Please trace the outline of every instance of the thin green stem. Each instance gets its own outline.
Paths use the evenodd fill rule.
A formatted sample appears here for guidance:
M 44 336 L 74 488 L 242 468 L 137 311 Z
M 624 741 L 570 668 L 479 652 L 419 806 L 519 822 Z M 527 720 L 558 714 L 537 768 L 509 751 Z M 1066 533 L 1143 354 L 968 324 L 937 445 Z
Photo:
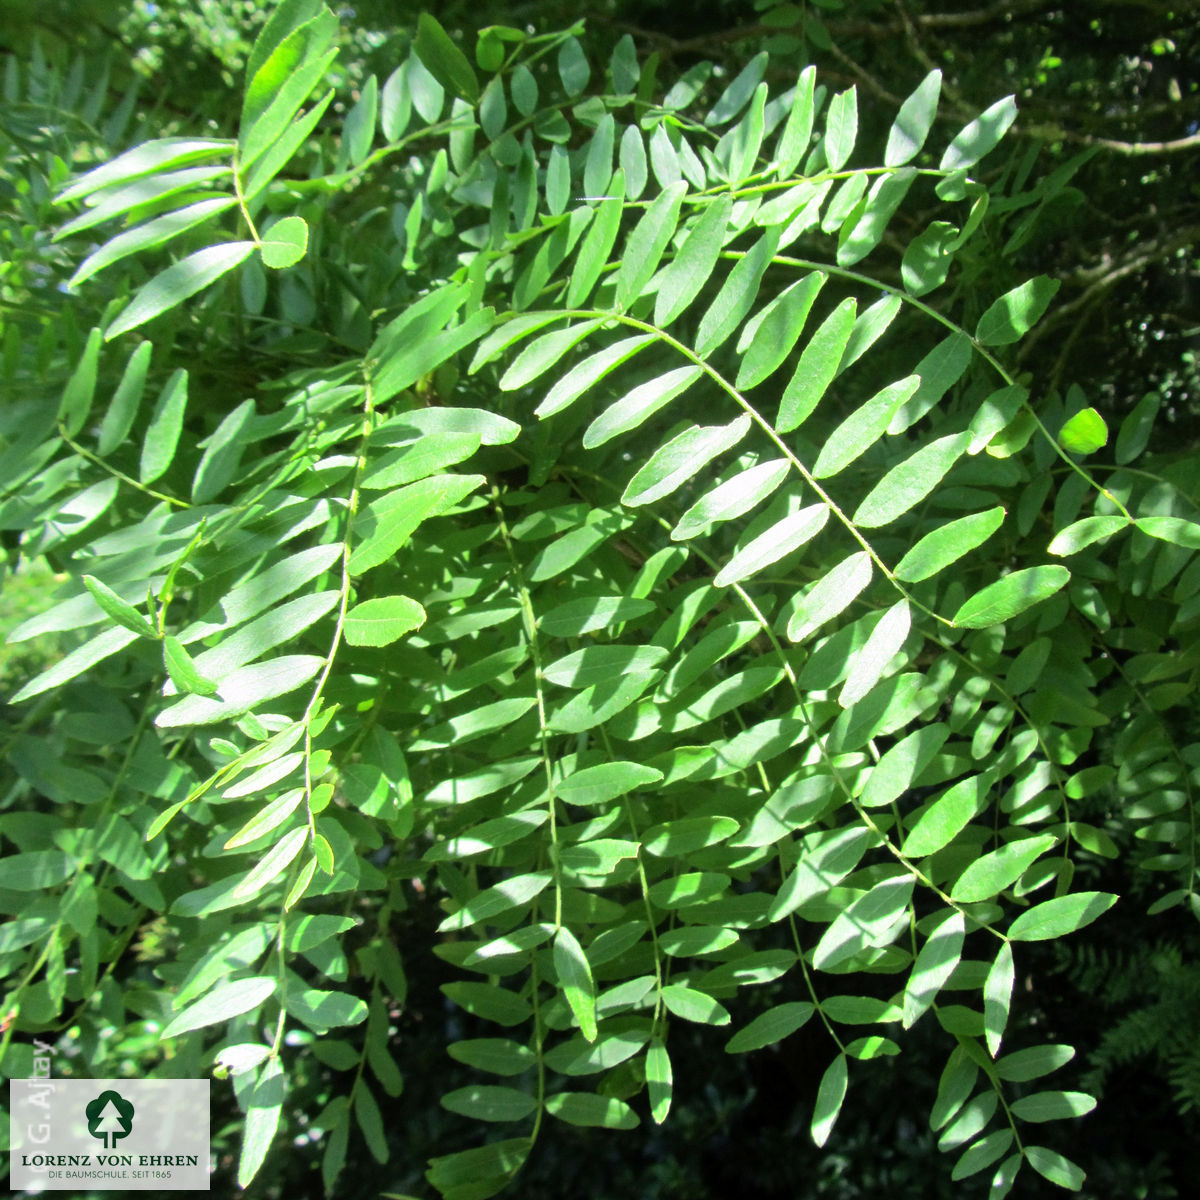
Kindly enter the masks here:
M 545 774 L 549 809 L 549 826 L 555 894 L 554 928 L 556 932 L 562 926 L 562 896 L 561 865 L 559 855 L 555 788 L 544 689 L 543 666 L 537 632 L 537 622 L 527 584 L 513 545 L 501 504 L 499 490 L 493 486 L 490 497 L 500 533 L 506 549 L 523 616 L 526 637 L 533 663 L 539 730 L 540 753 Z

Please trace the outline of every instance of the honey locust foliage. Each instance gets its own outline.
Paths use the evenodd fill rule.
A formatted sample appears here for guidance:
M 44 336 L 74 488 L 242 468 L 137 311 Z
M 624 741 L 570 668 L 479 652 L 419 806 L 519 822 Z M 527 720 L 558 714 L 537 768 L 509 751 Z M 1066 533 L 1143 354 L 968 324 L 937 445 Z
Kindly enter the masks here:
M 674 1029 L 693 1022 L 730 1055 L 770 1048 L 808 1023 L 828 1041 L 828 1063 L 808 1119 L 824 1146 L 862 1061 L 903 1053 L 904 1031 L 921 1020 L 944 1032 L 945 1064 L 930 1120 L 955 1180 L 986 1172 L 997 1198 L 1030 1172 L 1077 1190 L 1083 1172 L 1045 1141 L 1096 1101 L 1048 1080 L 1074 1050 L 1005 1039 L 1026 942 L 1067 938 L 1117 901 L 1094 881 L 1113 840 L 1086 816 L 1118 797 L 1138 829 L 1137 867 L 1168 880 L 1152 910 L 1197 904 L 1192 784 L 1198 749 L 1172 739 L 1197 653 L 1200 531 L 1184 478 L 1144 456 L 1154 405 L 1141 405 L 1116 435 L 1116 463 L 1092 458 L 1108 439 L 1099 413 L 1010 373 L 1010 350 L 1054 301 L 1055 282 L 1041 277 L 986 299 L 968 322 L 943 289 L 988 209 L 980 168 L 1016 115 L 1009 97 L 948 137 L 934 123 L 941 79 L 934 71 L 902 106 L 884 145 L 860 144 L 856 90 L 833 93 L 808 69 L 773 93 L 762 53 L 722 88 L 699 66 L 662 86 L 624 38 L 606 64 L 591 62 L 577 35 L 489 27 L 469 54 L 427 15 L 396 71 L 334 106 L 337 18 L 317 0 L 282 0 L 250 51 L 239 125 L 205 133 L 137 127 L 45 64 L 9 65 L 9 99 L 96 109 L 7 146 L 35 226 L 58 225 L 41 263 L 19 237 L 8 286 L 20 312 L 5 338 L 0 520 L 22 560 L 45 557 L 62 576 L 59 594 L 8 639 L 59 638 L 65 652 L 11 695 L 0 950 L 10 982 L 4 1067 L 24 1074 L 18 1035 L 74 1028 L 86 1069 L 104 1075 L 111 1031 L 170 1044 L 151 1070 L 218 1077 L 244 1114 L 237 1182 L 246 1186 L 301 1125 L 322 1140 L 324 1186 L 334 1195 L 349 1152 L 389 1157 L 384 1110 L 404 1119 L 404 1048 L 391 1035 L 413 958 L 436 953 L 450 969 L 445 998 L 488 1029 L 448 1047 L 475 1080 L 442 1097 L 448 1111 L 500 1126 L 501 1138 L 433 1159 L 427 1180 L 452 1200 L 491 1196 L 516 1177 L 533 1144 L 570 1124 L 628 1131 L 670 1118 Z M 151 930 L 154 980 L 123 975 L 123 948 Z M 433 914 L 431 944 L 398 943 L 392 932 L 414 909 Z M 317 1064 L 335 1079 L 319 1110 L 296 1113 Z

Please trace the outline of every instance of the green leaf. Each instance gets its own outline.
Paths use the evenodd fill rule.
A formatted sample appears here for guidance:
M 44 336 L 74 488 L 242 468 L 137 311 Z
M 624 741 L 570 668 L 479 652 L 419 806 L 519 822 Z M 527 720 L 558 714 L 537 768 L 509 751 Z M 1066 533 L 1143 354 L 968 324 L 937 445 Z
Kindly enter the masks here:
M 190 725 L 211 724 L 253 709 L 264 701 L 276 698 L 295 690 L 313 678 L 324 664 L 324 659 L 314 655 L 291 655 L 239 668 L 220 681 L 220 695 L 211 698 L 201 695 L 189 695 L 164 710 L 154 721 L 159 728 L 173 728 Z
M 826 478 L 837 474 L 864 453 L 883 436 L 895 412 L 920 386 L 920 377 L 912 375 L 884 388 L 846 418 L 826 439 L 811 472 L 817 478 Z
M 551 147 L 549 163 L 546 170 L 545 190 L 548 209 L 552 215 L 559 215 L 565 211 L 570 200 L 570 163 L 569 154 L 558 144 Z
M 885 166 L 895 167 L 907 164 L 915 157 L 924 144 L 935 117 L 940 93 L 942 77 L 941 71 L 936 69 L 931 71 L 902 105 L 889 133 L 884 159 Z
M 100 271 L 132 255 L 156 248 L 236 205 L 236 197 L 205 200 L 165 214 L 118 235 L 107 242 L 84 260 L 69 280 L 68 287 L 73 290 Z
M 1109 517 L 1085 517 L 1058 531 L 1046 549 L 1046 553 L 1055 554 L 1077 554 L 1095 542 L 1108 538 L 1128 526 L 1129 522 L 1123 517 L 1113 516 Z
M 260 862 L 256 864 L 234 889 L 230 897 L 240 903 L 255 898 L 282 874 L 299 853 L 309 836 L 308 827 L 300 827 L 287 834 L 269 850 Z
M 91 171 L 62 191 L 56 198 L 55 204 L 64 204 L 80 200 L 102 189 L 110 188 L 152 175 L 160 176 L 171 169 L 219 157 L 228 157 L 231 147 L 229 141 L 188 138 L 166 138 L 148 141 Z
M 963 454 L 971 440 L 970 433 L 960 433 L 935 440 L 891 468 L 867 495 L 854 513 L 853 522 L 863 528 L 877 528 L 889 523 L 910 510 L 932 493 Z
M 258 1008 L 277 991 L 278 979 L 274 976 L 256 976 L 222 983 L 210 992 L 175 1016 L 162 1031 L 161 1038 L 165 1040 L 236 1017 Z
M 1035 860 L 1054 846 L 1058 839 L 1052 835 L 1039 835 L 1027 838 L 1019 837 L 971 862 L 957 880 L 951 891 L 951 898 L 957 902 L 970 903 L 990 899 L 1015 883 Z
M 244 431 L 256 414 L 255 401 L 247 399 L 230 410 L 212 434 L 202 443 L 205 449 L 194 475 L 192 485 L 192 500 L 199 504 L 212 500 L 232 482 L 240 464 L 245 444 Z
M 1015 976 L 1015 972 L 1011 944 L 1005 941 L 988 972 L 983 989 L 985 1034 L 989 1051 L 994 1057 L 998 1054 L 1003 1034 L 1007 1025 Z
M 148 341 L 141 343 L 131 355 L 116 391 L 101 424 L 99 433 L 98 452 L 102 457 L 110 454 L 123 443 L 133 425 L 144 391 L 145 382 L 152 355 L 152 345 Z
M 538 625 L 541 631 L 550 636 L 561 638 L 573 637 L 612 627 L 656 611 L 653 602 L 622 596 L 590 596 L 557 606 L 538 618 Z
M 599 1095 L 595 1093 L 561 1092 L 546 1098 L 544 1108 L 551 1115 L 569 1124 L 584 1127 L 598 1127 L 622 1130 L 636 1129 L 639 1124 L 637 1116 L 625 1102 L 615 1097 Z
M 787 632 L 788 639 L 794 642 L 803 640 L 825 623 L 834 618 L 847 608 L 871 581 L 873 568 L 868 552 L 860 551 L 841 561 L 808 591 L 789 621 Z
M 705 467 L 713 459 L 739 443 L 750 430 L 749 414 L 744 414 L 726 425 L 706 426 L 692 426 L 658 449 L 635 475 L 621 496 L 621 503 L 630 507 L 650 504 L 671 494 Z
M 1138 458 L 1144 451 L 1148 443 L 1161 402 L 1161 398 L 1157 392 L 1148 392 L 1124 419 L 1118 432 L 1114 453 L 1117 464 L 1124 465 Z
M 826 162 L 830 171 L 839 172 L 848 159 L 854 147 L 858 126 L 857 93 L 855 85 L 834 97 L 830 103 L 826 121 L 824 144 Z
M 556 785 L 555 789 L 560 798 L 571 804 L 588 807 L 598 806 L 617 796 L 648 787 L 662 781 L 662 771 L 636 763 L 616 761 L 597 765 L 574 773 Z
M 320 0 L 284 0 L 274 10 L 259 33 L 251 49 L 246 68 L 247 90 L 270 93 L 296 63 L 303 60 L 304 44 L 296 45 L 297 37 L 311 31 L 314 24 L 332 24 L 326 19 L 331 15 Z M 293 54 L 280 60 L 280 52 L 290 48 Z
M 484 922 L 511 909 L 524 906 L 543 891 L 553 878 L 549 872 L 536 872 L 511 877 L 476 894 L 456 912 L 443 920 L 438 928 L 440 932 L 465 929 Z
M 475 982 L 455 982 L 441 985 L 441 989 L 448 999 L 474 1016 L 508 1027 L 523 1024 L 532 1016 L 532 1009 L 528 1001 L 516 994 L 495 985 Z
M 952 1052 L 939 1081 L 937 1096 L 929 1119 L 930 1129 L 937 1131 L 947 1124 L 962 1107 L 972 1092 L 979 1074 L 979 1066 L 961 1042 Z
M 930 1006 L 959 963 L 963 949 L 965 922 L 962 913 L 955 910 L 948 910 L 934 929 L 930 931 L 916 958 L 904 993 L 903 1010 L 903 1028 L 910 1028 Z
M 823 273 L 814 271 L 790 286 L 770 303 L 757 320 L 746 327 L 751 336 L 746 347 L 739 340 L 738 351 L 744 352 L 736 380 L 736 387 L 741 390 L 756 386 L 772 374 L 789 354 L 799 338 L 812 306 L 828 277 Z
M 702 1024 L 721 1025 L 729 1024 L 731 1020 L 729 1012 L 717 1001 L 705 993 L 682 984 L 670 984 L 662 988 L 661 994 L 663 1003 L 670 1012 L 682 1019 Z
M 901 851 L 907 858 L 920 858 L 935 853 L 951 842 L 966 826 L 979 810 L 987 790 L 987 782 L 982 776 L 974 776 L 961 781 L 946 791 L 920 815 L 902 844 Z
M 642 844 L 645 851 L 658 857 L 684 857 L 696 851 L 726 840 L 735 834 L 739 828 L 737 820 L 724 816 L 714 817 L 680 818 L 649 827 L 642 833 Z
M 248 203 L 254 200 L 290 161 L 300 148 L 305 145 L 333 100 L 335 92 L 332 88 L 302 116 L 297 118 L 280 137 L 268 143 L 268 147 L 254 163 L 247 178 L 242 187 L 243 200 Z M 262 122 L 266 123 L 270 115 L 269 109 Z M 336 51 L 331 51 L 330 63 L 336 56 Z M 256 124 L 254 132 L 259 132 Z
M 601 201 L 595 217 L 591 222 L 576 257 L 568 288 L 566 300 L 568 306 L 574 308 L 582 307 L 588 300 L 607 263 L 620 229 L 621 219 L 625 211 L 625 173 L 618 169 L 610 180 L 607 198 Z
M 357 542 L 350 556 L 348 568 L 350 575 L 359 575 L 385 562 L 407 543 L 412 534 L 422 522 L 451 508 L 484 482 L 482 475 L 447 475 L 432 476 L 392 492 L 372 503 L 356 517 L 353 530 Z
M 401 64 L 387 79 L 382 89 L 380 97 L 380 128 L 386 142 L 395 142 L 401 137 L 408 125 L 412 109 L 412 100 L 407 79 L 407 62 Z
M 264 834 L 273 830 L 283 823 L 299 805 L 304 796 L 304 788 L 294 788 L 278 797 L 247 822 L 225 842 L 223 848 L 227 850 L 238 848 L 256 840 Z
M 932 221 L 928 228 L 908 243 L 902 256 L 901 277 L 906 291 L 912 296 L 920 297 L 942 285 L 949 272 L 959 232 L 958 228 L 945 221 Z
M 36 891 L 47 890 L 68 879 L 74 872 L 74 864 L 66 854 L 58 850 L 33 850 L 8 856 L 0 859 L 0 887 L 18 891 Z
M 1085 1172 L 1075 1164 L 1057 1152 L 1044 1147 L 1033 1145 L 1026 1145 L 1024 1149 L 1026 1159 L 1037 1172 L 1052 1183 L 1072 1191 L 1079 1191 L 1086 1177 Z
M 426 68 L 443 86 L 472 105 L 478 101 L 480 93 L 478 79 L 469 61 L 435 18 L 427 13 L 421 13 L 418 19 L 417 35 L 413 43 L 415 51 Z
M 776 155 L 779 179 L 789 179 L 794 175 L 797 167 L 807 153 L 811 138 L 815 110 L 814 97 L 816 70 L 810 66 L 802 70 L 798 79 L 788 120 L 780 139 Z
M 66 655 L 26 684 L 12 697 L 14 703 L 26 700 L 73 679 L 96 664 L 117 653 L 134 640 L 136 635 L 130 630 L 122 628 L 108 628 L 98 636 L 90 639 Z
M 1093 922 L 1115 904 L 1118 898 L 1115 894 L 1103 892 L 1079 892 L 1042 902 L 1020 914 L 1009 929 L 1009 938 L 1018 941 L 1035 941 L 1052 940 L 1077 931 Z
M 689 231 L 678 253 L 662 273 L 655 302 L 654 323 L 664 329 L 687 309 L 711 277 L 726 237 L 733 201 L 729 195 L 721 195 L 707 204 L 701 217 Z
M 684 540 L 706 531 L 710 526 L 742 516 L 775 492 L 787 475 L 790 466 L 785 458 L 762 463 L 740 472 L 705 495 L 687 510 L 671 532 L 671 540 Z
M 154 483 L 170 466 L 179 443 L 188 396 L 188 372 L 182 368 L 175 370 L 164 385 L 157 401 L 144 438 L 139 468 L 139 480 L 145 484 Z
M 1045 276 L 1037 276 L 995 300 L 979 319 L 975 334 L 976 340 L 986 346 L 1006 345 L 1018 341 L 1041 317 L 1061 286 L 1061 281 Z
M 858 864 L 872 840 L 872 833 L 867 828 L 856 827 L 848 829 L 825 831 L 804 838 L 802 855 L 768 910 L 768 918 L 774 922 L 785 918 L 809 901 L 826 894 Z
M 1023 1096 L 1012 1103 L 1013 1115 L 1024 1121 L 1067 1121 L 1071 1117 L 1084 1117 L 1096 1107 L 1096 1099 L 1085 1092 L 1035 1092 L 1030 1096 Z
M 957 1181 L 968 1177 L 989 1166 L 1006 1153 L 1014 1142 L 1014 1135 L 1011 1129 L 1003 1129 L 990 1134 L 971 1145 L 960 1157 L 952 1171 L 951 1177 L 952 1181 Z
M 510 83 L 511 90 L 514 102 L 522 116 L 530 116 L 537 106 L 538 98 L 538 86 L 535 78 L 526 65 L 521 62 L 513 71 Z
M 872 187 L 862 208 L 856 207 L 841 228 L 836 256 L 839 266 L 851 266 L 859 262 L 880 244 L 889 222 L 907 194 L 918 173 L 915 168 L 906 167 L 879 178 Z
M 76 436 L 84 425 L 93 402 L 97 378 L 99 352 L 101 344 L 101 331 L 97 328 L 91 330 L 83 353 L 64 389 L 58 410 L 58 418 L 70 438 Z
M 245 179 L 247 170 L 255 164 L 268 149 L 279 144 L 300 108 L 323 78 L 337 56 L 337 50 L 327 48 L 337 31 L 337 23 L 328 21 L 318 12 L 319 19 L 308 22 L 306 30 L 296 41 L 255 84 L 259 84 L 256 102 L 245 109 L 239 133 L 237 162 L 240 176 Z
M 811 1136 L 817 1147 L 824 1147 L 838 1118 L 846 1094 L 848 1083 L 848 1071 L 846 1055 L 839 1053 L 825 1070 L 820 1083 L 811 1123 Z
M 576 689 L 585 688 L 594 684 L 606 682 L 615 677 L 648 670 L 660 664 L 669 654 L 664 647 L 653 645 L 598 645 L 587 647 L 569 654 L 546 667 L 543 674 L 549 682 Z
M 1192 549 L 1200 549 L 1200 523 L 1181 518 L 1163 516 L 1135 518 L 1135 525 L 1142 532 L 1154 538 Z
M 934 530 L 920 539 L 903 557 L 895 569 L 896 577 L 906 582 L 916 582 L 932 577 L 991 537 L 1002 524 L 1005 516 L 1005 508 L 998 506 L 983 512 L 960 518 Z
M 158 274 L 144 286 L 108 327 L 103 337 L 107 341 L 138 327 L 180 304 L 186 299 L 207 287 L 244 261 L 256 247 L 252 240 L 212 246 L 194 253 Z
M 295 265 L 305 256 L 308 240 L 308 225 L 302 217 L 290 216 L 277 221 L 263 234 L 261 250 L 263 264 L 274 269 L 285 269 Z
M 351 165 L 358 166 L 366 160 L 373 144 L 378 110 L 378 86 L 376 76 L 371 74 L 363 85 L 356 103 L 347 115 L 343 128 L 343 147 Z M 303 255 L 304 244 L 300 244 L 300 253 L 293 258 L 286 252 L 279 256 L 292 259 L 281 264 L 289 267 Z M 277 266 L 268 256 L 264 247 L 264 260 L 268 266 Z M 304 235 L 306 244 L 307 232 L 305 228 Z
M 246 1188 L 259 1171 L 277 1131 L 286 1091 L 286 1081 L 280 1059 L 269 1059 L 248 1098 L 244 1131 L 238 1167 L 238 1188 Z M 165 1030 L 162 1036 L 168 1036 Z
M 1015 571 L 979 591 L 960 606 L 953 619 L 954 625 L 970 628 L 983 628 L 1002 623 L 1021 613 L 1059 591 L 1070 580 L 1070 572 L 1062 566 L 1040 566 Z
M 701 367 L 688 365 L 671 371 L 637 386 L 599 415 L 588 427 L 583 436 L 583 446 L 588 449 L 599 447 L 619 435 L 634 429 L 701 378 L 703 371 Z
M 780 229 L 776 227 L 767 230 L 735 265 L 701 320 L 695 343 L 696 354 L 706 358 L 730 337 L 740 325 L 754 303 L 763 276 L 770 265 L 780 240 Z
M 890 292 L 868 308 L 857 317 L 841 361 L 838 366 L 837 375 L 841 375 L 868 350 L 888 329 L 903 305 L 902 297 Z
M 602 322 L 598 320 L 589 320 L 541 336 L 526 346 L 501 377 L 499 383 L 501 390 L 510 391 L 525 387 L 553 366 L 573 347 L 600 327 Z
M 804 545 L 819 533 L 828 521 L 829 510 L 823 502 L 799 510 L 780 520 L 743 546 L 739 547 L 713 580 L 714 587 L 725 587 L 750 577 Z
M 90 575 L 82 575 L 82 581 L 95 600 L 106 613 L 121 625 L 142 637 L 152 639 L 158 637 L 150 622 L 123 600 L 103 582 Z
M 1047 1044 L 1010 1053 L 997 1061 L 995 1067 L 998 1078 L 1010 1082 L 1027 1082 L 1054 1072 L 1071 1060 L 1075 1053 L 1074 1047 L 1060 1044 Z
M 491 308 L 485 308 L 476 312 L 463 322 L 442 331 L 431 337 L 413 341 L 371 365 L 375 368 L 373 378 L 375 401 L 381 404 L 434 370 L 460 351 L 471 345 L 492 328 L 495 314 Z
M 982 158 L 996 146 L 1016 118 L 1017 112 L 1014 98 L 1010 96 L 995 103 L 958 133 L 947 148 L 939 164 L 939 171 L 957 171 L 971 166 Z
M 786 1002 L 767 1009 L 731 1038 L 725 1045 L 726 1053 L 743 1053 L 778 1043 L 806 1024 L 816 1010 L 810 1002 Z
M 407 633 L 420 628 L 425 623 L 426 615 L 424 608 L 410 597 L 396 595 L 368 600 L 358 604 L 346 614 L 344 626 L 345 641 L 350 645 L 379 647 L 391 644 Z
M 623 339 L 584 359 L 559 380 L 535 410 L 535 414 L 543 419 L 565 409 L 618 366 L 627 361 L 656 340 L 655 335 L 638 335 Z
M 749 62 L 727 87 L 705 118 L 705 124 L 709 126 L 721 125 L 738 115 L 749 101 L 765 74 L 769 59 L 767 51 L 760 51 Z
M 537 1059 L 532 1050 L 510 1039 L 492 1038 L 479 1038 L 450 1042 L 446 1048 L 450 1057 L 465 1064 L 490 1073 L 508 1076 L 521 1074 L 537 1065 Z
M 851 660 L 847 677 L 838 698 L 841 708 L 849 708 L 863 698 L 875 685 L 892 659 L 900 650 L 911 629 L 911 612 L 907 600 L 901 600 L 885 612 L 872 631 L 864 645 L 856 652 Z
M 557 64 L 560 77 L 567 94 L 571 96 L 579 95 L 585 88 L 590 77 L 590 67 L 582 47 L 576 37 L 570 36 L 565 39 L 560 46 Z
M 377 1162 L 386 1163 L 389 1157 L 389 1152 L 381 1114 L 375 1097 L 366 1082 L 360 1079 L 354 1091 L 354 1114 L 368 1148 Z
M 506 1122 L 523 1120 L 537 1109 L 537 1098 L 512 1087 L 474 1084 L 451 1092 L 442 1096 L 440 1100 L 441 1105 L 448 1110 L 473 1119 L 495 1122 Z
M 573 933 L 566 927 L 562 925 L 555 936 L 553 956 L 560 983 L 568 1003 L 578 1022 L 584 1038 L 589 1042 L 595 1042 L 597 1037 L 597 1025 L 595 1009 L 595 986 L 590 965 L 580 944 Z
M 676 230 L 682 199 L 687 190 L 687 184 L 681 181 L 668 186 L 647 209 L 627 239 L 616 281 L 616 302 L 619 309 L 627 309 L 640 296 L 656 270 L 668 243 Z
M 846 907 L 826 929 L 813 953 L 813 963 L 819 970 L 832 970 L 867 948 L 878 948 L 891 942 L 898 933 L 907 913 L 914 884 L 912 876 L 904 875 L 883 879 Z
M 584 191 L 586 196 L 592 197 L 604 194 L 610 180 L 613 168 L 612 159 L 615 137 L 615 120 L 611 113 L 607 113 L 601 120 L 589 144 L 584 171 Z
M 1102 416 L 1093 408 L 1088 407 L 1078 412 L 1063 425 L 1059 432 L 1058 441 L 1069 452 L 1081 454 L 1090 454 L 1102 448 L 1108 441 L 1108 428 Z
M 448 1200 L 485 1200 L 503 1188 L 518 1171 L 528 1155 L 532 1143 L 528 1137 L 509 1139 L 484 1145 L 478 1148 L 432 1158 L 425 1178 Z
M 209 696 L 217 692 L 217 684 L 200 673 L 195 666 L 189 654 L 176 637 L 169 635 L 163 640 L 164 665 L 172 682 L 179 693 Z
M 671 1063 L 666 1047 L 661 1038 L 655 1036 L 651 1041 L 647 1051 L 645 1069 L 648 1093 L 652 1118 L 656 1124 L 663 1124 L 669 1112 L 673 1093 L 673 1075 Z

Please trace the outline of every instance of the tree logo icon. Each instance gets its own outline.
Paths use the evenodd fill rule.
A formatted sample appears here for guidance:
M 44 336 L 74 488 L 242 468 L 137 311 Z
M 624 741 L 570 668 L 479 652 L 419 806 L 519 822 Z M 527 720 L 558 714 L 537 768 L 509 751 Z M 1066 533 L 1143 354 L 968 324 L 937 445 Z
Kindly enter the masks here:
M 128 1136 L 132 1129 L 135 1106 L 114 1090 L 109 1089 L 103 1092 L 86 1105 L 85 1111 L 89 1134 L 102 1140 L 106 1149 L 113 1149 L 117 1140 Z

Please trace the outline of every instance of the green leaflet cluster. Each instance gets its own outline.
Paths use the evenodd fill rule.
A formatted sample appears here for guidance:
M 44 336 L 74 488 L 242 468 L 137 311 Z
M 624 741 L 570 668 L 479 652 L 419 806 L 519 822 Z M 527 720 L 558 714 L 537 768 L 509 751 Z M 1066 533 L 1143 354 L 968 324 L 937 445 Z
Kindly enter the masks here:
M 437 905 L 435 954 L 460 972 L 445 997 L 496 1030 L 450 1048 L 480 1079 L 443 1097 L 447 1109 L 520 1132 L 432 1162 L 428 1179 L 449 1199 L 493 1195 L 515 1176 L 546 1120 L 626 1130 L 669 1115 L 672 1022 L 707 1024 L 729 1054 L 769 1047 L 815 1020 L 831 1046 L 810 1129 L 824 1146 L 841 1110 L 853 1062 L 901 1053 L 899 1028 L 938 1021 L 949 1052 L 930 1119 L 958 1179 L 990 1169 L 997 1198 L 1026 1166 L 1070 1189 L 1084 1176 L 1029 1127 L 1087 1113 L 1093 1097 L 1040 1082 L 1072 1059 L 1071 1046 L 1004 1046 L 1022 942 L 1061 938 L 1100 917 L 1117 897 L 1074 880 L 1078 855 L 1114 856 L 1102 801 L 1116 795 L 1139 826 L 1144 868 L 1173 879 L 1151 911 L 1195 901 L 1194 747 L 1177 748 L 1164 715 L 1190 695 L 1200 588 L 1200 531 L 1180 468 L 1138 469 L 1156 406 L 1147 398 L 1116 434 L 1114 466 L 1088 467 L 1109 431 L 1080 395 L 1033 397 L 1001 360 L 1054 300 L 1055 282 L 1037 278 L 996 299 L 966 328 L 936 295 L 986 214 L 992 193 L 971 174 L 1015 119 L 1010 97 L 928 155 L 941 78 L 934 71 L 900 108 L 879 164 L 859 148 L 857 92 L 829 95 L 810 69 L 772 99 L 761 54 L 720 91 L 695 67 L 664 94 L 625 38 L 598 89 L 577 38 L 495 27 L 480 34 L 474 67 L 434 20 L 422 17 L 413 55 L 381 86 L 370 78 L 337 131 L 332 168 L 303 157 L 324 127 L 337 21 L 317 0 L 284 0 L 253 49 L 239 137 L 144 142 L 58 192 L 83 207 L 63 236 L 119 219 L 129 226 L 84 258 L 75 285 L 132 256 L 180 255 L 81 332 L 57 410 L 32 404 L 2 430 L 0 527 L 20 531 L 24 555 L 54 554 L 70 576 L 57 603 L 12 636 L 71 635 L 71 650 L 13 697 L 53 732 L 17 730 L 7 751 L 24 791 L 53 807 L 0 817 L 17 850 L 0 860 L 1 946 L 23 1029 L 49 1029 L 69 1005 L 124 1027 L 128 1002 L 100 967 L 152 912 L 187 948 L 156 967 L 171 1007 L 138 1014 L 175 1042 L 175 1070 L 229 1073 L 246 1119 L 239 1182 L 254 1178 L 279 1128 L 301 1047 L 346 1084 L 315 1118 L 331 1192 L 355 1136 L 382 1162 L 389 1152 L 378 1096 L 403 1090 L 388 1024 L 407 982 L 388 924 L 416 904 Z M 170 335 L 222 321 L 271 365 L 258 393 L 194 417 L 194 369 L 175 362 Z M 382 254 L 361 244 L 382 237 L 377 213 L 323 213 L 387 157 L 407 150 Z M 943 202 L 942 216 L 903 242 L 891 220 L 912 193 Z M 37 360 L 28 339 L 6 356 L 8 378 L 27 384 Z

